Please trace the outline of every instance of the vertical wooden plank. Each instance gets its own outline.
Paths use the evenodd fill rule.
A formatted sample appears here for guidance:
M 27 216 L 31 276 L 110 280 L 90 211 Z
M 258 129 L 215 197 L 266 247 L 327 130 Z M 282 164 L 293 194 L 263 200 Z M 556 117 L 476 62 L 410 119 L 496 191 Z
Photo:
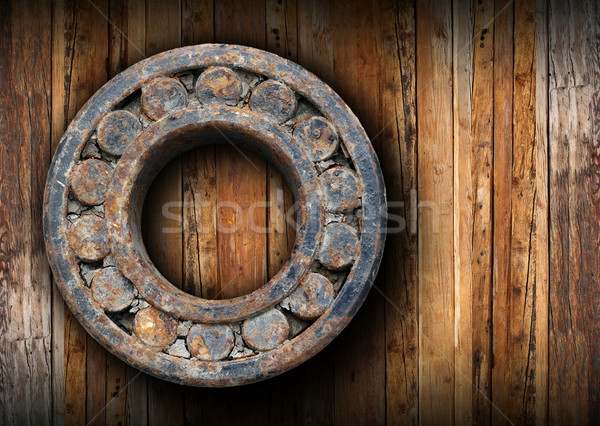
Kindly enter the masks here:
M 334 8 L 331 0 L 326 1 L 316 0 L 306 0 L 298 3 L 297 17 L 298 27 L 298 58 L 299 62 L 303 67 L 312 72 L 325 82 L 332 85 L 334 78 L 334 57 L 333 50 L 334 46 L 333 35 Z
M 597 2 L 551 2 L 549 12 L 550 79 L 549 104 L 550 186 L 553 191 L 550 198 L 550 281 L 549 422 L 557 424 L 596 424 L 600 415 L 600 404 L 598 393 L 600 386 L 600 374 L 597 366 L 600 352 L 598 329 L 594 324 L 600 312 L 597 302 L 600 298 L 598 279 L 600 260 L 598 252 L 600 209 L 598 179 L 600 144 L 600 63 L 598 58 L 600 27 L 600 9 Z
M 267 279 L 271 279 L 287 261 L 295 240 L 295 231 L 292 223 L 286 223 L 286 214 L 293 206 L 294 202 L 293 195 L 283 175 L 271 164 L 267 163 L 267 196 L 268 200 L 267 223 L 268 232 L 267 237 L 268 256 L 267 261 Z M 266 0 L 266 30 L 267 50 L 293 61 L 297 61 L 297 26 L 296 1 Z
M 248 220 L 259 226 L 266 224 L 266 208 L 255 209 L 253 218 L 247 217 L 252 203 L 266 201 L 266 177 L 265 160 L 256 155 L 240 152 L 226 141 L 224 145 L 211 148 L 202 148 L 196 151 L 196 164 L 190 168 L 189 180 L 196 172 L 196 179 L 186 189 L 196 188 L 196 205 L 199 199 L 204 203 L 199 213 L 196 207 L 196 226 L 204 227 L 202 235 L 198 230 L 197 246 L 212 249 L 207 258 L 198 260 L 186 259 L 186 266 L 193 274 L 193 267 L 199 272 L 203 297 L 212 298 L 225 298 L 248 293 L 266 283 L 266 250 L 266 234 L 254 234 Z M 193 390 L 186 397 L 186 421 L 191 424 L 233 424 L 242 421 L 246 424 L 266 424 L 268 420 L 268 384 L 262 383 L 241 388 Z M 232 43 L 265 48 L 265 12 L 264 1 L 243 2 L 224 1 L 214 3 L 214 25 L 204 18 L 198 25 L 194 24 L 193 37 L 199 32 L 220 42 Z M 227 207 L 233 203 L 242 207 L 235 220 L 239 221 L 239 227 L 232 226 L 234 209 Z M 193 248 L 189 247 L 189 253 L 193 256 Z M 225 203 L 217 209 L 217 203 Z M 193 42 L 208 41 L 194 39 Z M 201 28 L 205 23 L 208 28 Z M 230 409 L 235 403 L 235 410 Z M 184 16 L 184 30 L 186 25 Z
M 386 415 L 385 404 L 385 342 L 384 309 L 385 299 L 375 290 L 370 295 L 352 322 L 338 339 L 336 347 L 335 398 L 335 422 L 341 424 L 384 424 Z M 373 137 L 379 132 L 378 103 L 377 95 L 379 86 L 378 73 L 378 57 L 379 51 L 376 41 L 378 37 L 373 32 L 377 28 L 376 11 L 377 3 L 356 1 L 334 2 L 334 88 L 356 114 L 369 136 Z M 380 277 L 373 285 L 379 288 L 383 283 Z M 361 344 L 355 345 L 358 340 Z
M 45 260 L 42 226 L 42 201 L 46 174 L 50 159 L 50 51 L 50 8 L 44 4 L 38 8 L 34 2 L 20 1 L 4 6 L 0 22 L 0 68 L 4 77 L 0 85 L 0 95 L 8 107 L 4 108 L 0 121 L 2 132 L 0 148 L 0 200 L 0 361 L 0 424 L 52 424 L 51 321 L 51 285 L 49 268 Z
M 182 288 L 182 206 L 183 202 L 182 195 L 181 162 L 178 157 L 167 165 L 155 179 L 145 201 L 146 208 L 145 212 L 147 226 L 145 240 L 149 256 L 160 272 L 175 286 Z M 145 17 L 145 54 L 149 56 L 181 46 L 181 17 L 180 2 L 165 3 L 157 0 L 147 0 L 146 4 Z
M 549 273 L 550 269 L 549 246 L 549 169 L 548 165 L 549 143 L 548 132 L 549 128 L 548 115 L 549 80 L 548 75 L 548 2 L 544 0 L 536 0 L 536 37 L 535 41 L 536 69 L 536 210 L 536 285 L 535 289 L 536 305 L 536 332 L 535 399 L 537 424 L 548 424 L 549 394 L 549 357 Z
M 283 57 L 295 61 L 297 60 L 298 42 L 298 33 L 297 4 L 296 0 L 266 0 L 265 8 L 266 16 L 266 49 Z
M 219 294 L 218 279 L 217 226 L 217 188 L 216 165 L 216 146 L 206 146 L 192 151 L 183 158 L 183 194 L 184 204 L 183 208 L 184 256 L 184 290 L 189 293 L 197 295 L 207 299 L 214 299 Z
M 106 424 L 106 405 L 107 401 L 106 397 L 107 377 L 106 365 L 107 351 L 97 342 L 91 336 L 87 335 L 86 352 L 86 415 L 86 424 L 100 426 Z
M 182 45 L 191 45 L 196 44 L 209 43 L 214 41 L 214 1 L 208 0 L 182 0 Z
M 293 425 L 308 424 L 316 424 L 329 425 L 334 423 L 334 398 L 335 352 L 333 347 L 329 347 L 313 359 L 290 372 L 271 380 L 269 384 L 269 420 L 271 424 Z M 333 45 L 333 40 L 315 36 L 324 33 L 331 34 L 333 27 L 332 2 L 286 2 L 283 6 L 270 1 L 267 5 L 267 25 L 266 29 L 268 48 L 305 66 L 306 54 L 312 58 L 313 51 L 326 50 Z M 272 252 L 274 245 L 269 239 L 269 253 L 270 272 L 275 271 L 283 257 Z M 316 61 L 324 75 L 333 76 L 333 69 L 326 68 L 331 57 L 323 57 Z M 288 231 L 287 244 L 293 243 L 294 233 Z M 278 219 L 274 208 L 270 213 L 272 222 Z M 277 199 L 270 194 L 270 201 L 276 203 Z M 284 237 L 280 232 L 273 238 Z M 284 191 L 284 203 L 287 203 L 287 196 Z M 328 48 L 322 43 L 329 43 Z
M 181 159 L 177 158 L 164 168 L 156 178 L 146 197 L 146 246 L 151 259 L 164 276 L 177 287 L 182 287 L 183 270 L 182 266 L 183 252 L 182 229 L 182 186 Z M 181 6 L 179 1 L 166 3 L 156 0 L 147 0 L 145 8 L 145 46 L 144 53 L 149 56 L 181 46 Z M 182 387 L 149 376 L 147 380 L 148 392 L 148 425 L 170 424 L 174 425 L 185 424 L 184 395 Z
M 106 358 L 106 386 L 105 393 L 106 405 L 104 411 L 105 424 L 110 425 L 127 425 L 127 393 L 128 389 L 127 382 L 127 372 L 128 368 L 126 364 L 108 352 Z
M 98 12 L 107 13 L 107 2 L 76 4 L 69 2 L 57 2 L 54 7 L 53 16 L 53 46 L 52 121 L 55 145 L 66 126 L 85 102 L 107 79 L 106 69 L 104 65 L 107 57 L 108 23 Z M 65 423 L 70 424 L 86 423 L 100 414 L 95 420 L 104 423 L 102 411 L 105 404 L 105 352 L 83 329 L 68 310 L 65 314 Z M 87 370 L 104 372 L 92 381 L 86 381 Z
M 130 426 L 144 426 L 148 425 L 148 416 L 149 412 L 148 407 L 148 376 L 140 371 L 132 367 L 128 367 L 127 374 L 127 424 Z
M 215 298 L 218 292 L 218 271 L 216 209 L 217 197 L 216 174 L 216 149 L 213 145 L 191 151 L 183 160 L 183 199 L 184 243 L 183 278 L 185 291 L 209 299 Z M 214 5 L 212 1 L 183 1 L 182 6 L 182 36 L 184 45 L 207 43 L 214 41 Z
M 416 208 L 413 202 L 416 198 L 417 177 L 416 156 L 417 145 L 416 122 L 415 21 L 415 6 L 412 0 L 398 2 L 385 0 L 380 2 L 378 13 L 380 17 L 381 35 L 378 43 L 381 49 L 381 81 L 379 89 L 380 119 L 381 132 L 373 141 L 379 157 L 385 181 L 388 200 L 389 230 L 386 242 L 386 254 L 379 274 L 385 282 L 385 294 L 387 298 L 385 306 L 386 360 L 386 423 L 391 425 L 400 424 L 418 424 L 418 344 L 417 261 Z
M 505 294 L 510 281 L 510 269 L 509 265 L 511 237 L 511 188 L 513 102 L 513 31 L 514 19 L 512 1 L 497 0 L 496 5 L 494 56 L 494 213 L 494 230 L 493 297 L 494 310 L 493 321 L 493 334 L 494 364 L 492 375 L 494 409 L 492 414 L 495 419 L 503 418 L 506 407 L 506 393 L 510 392 L 506 384 L 499 382 L 498 377 L 502 377 L 510 368 L 506 358 L 509 348 L 505 347 L 508 343 L 505 335 L 508 329 L 508 307 Z
M 134 45 L 129 37 L 135 33 L 135 13 L 129 13 L 131 9 L 139 6 L 140 1 L 110 0 L 108 14 L 109 45 L 108 56 L 108 80 L 132 64 L 132 56 L 143 55 L 144 44 Z M 141 401 L 134 407 L 129 406 L 128 402 L 135 397 L 129 394 L 140 388 L 128 382 L 129 370 L 137 371 L 108 352 L 106 358 L 106 372 L 105 395 L 106 403 L 104 416 L 106 425 L 116 424 L 126 425 L 131 423 L 135 424 L 140 416 L 142 421 L 146 418 L 145 407 L 144 412 L 140 412 Z M 134 421 L 129 423 L 129 411 L 139 411 L 133 417 Z M 143 399 L 147 398 L 147 392 L 144 388 L 140 395 Z
M 144 0 L 127 0 L 127 26 L 123 27 L 121 31 L 126 31 L 128 41 L 127 46 L 127 65 L 130 66 L 146 57 L 146 4 Z
M 242 153 L 229 142 L 216 148 L 217 162 L 217 189 L 219 208 L 217 224 L 219 230 L 218 247 L 219 269 L 219 298 L 228 298 L 246 294 L 260 287 L 266 282 L 267 272 L 267 234 L 261 231 L 266 223 L 266 208 L 259 206 L 251 207 L 255 203 L 266 200 L 266 161 L 258 155 L 250 153 Z M 223 42 L 246 45 L 261 48 L 265 48 L 265 5 L 263 1 L 240 2 L 226 1 L 215 4 L 215 37 Z
M 453 56 L 454 148 L 454 257 L 455 338 L 456 342 L 454 396 L 455 424 L 465 425 L 473 423 L 473 382 L 473 343 L 474 338 L 473 307 L 475 285 L 474 278 L 473 249 L 480 234 L 474 227 L 476 213 L 475 203 L 482 207 L 486 200 L 487 195 L 482 187 L 479 193 L 476 188 L 478 176 L 473 156 L 476 151 L 475 136 L 472 131 L 473 116 L 477 113 L 474 109 L 476 85 L 481 85 L 480 81 L 475 81 L 477 47 L 473 39 L 475 15 L 471 1 L 458 1 L 453 3 Z M 478 199 L 474 203 L 474 193 Z
M 124 58 L 126 66 L 130 66 L 146 57 L 146 5 L 144 0 L 127 0 L 124 5 L 122 12 L 127 18 L 115 21 L 116 28 L 112 27 L 114 32 L 119 29 L 123 38 L 127 37 L 126 43 L 121 42 L 117 44 L 126 51 L 113 52 L 111 56 L 112 70 L 116 67 L 115 58 Z M 125 393 L 126 401 L 126 424 L 133 426 L 144 426 L 148 424 L 148 393 L 147 389 L 148 379 L 147 375 L 128 365 L 126 375 L 126 391 L 121 391 L 120 398 Z M 117 22 L 122 22 L 122 26 L 118 26 Z M 114 13 L 118 13 L 117 6 Z M 108 386 L 112 382 L 108 381 Z M 119 68 L 121 60 L 119 59 Z
M 420 97 L 417 101 L 417 121 L 419 138 L 418 159 L 419 176 L 418 181 L 419 207 L 419 289 L 420 341 L 419 345 L 420 369 L 419 375 L 420 409 L 420 421 L 424 424 L 451 422 L 454 416 L 454 368 L 454 320 L 453 215 L 452 75 L 452 27 L 450 2 L 417 1 L 417 92 Z
M 325 351 L 316 358 L 290 372 L 269 381 L 269 424 L 288 425 L 311 424 L 331 424 L 333 416 L 327 405 L 333 398 L 333 373 L 327 368 L 331 359 L 331 351 Z M 286 214 L 294 203 L 293 196 L 285 180 L 275 167 L 268 163 L 268 200 L 269 204 L 268 219 L 269 232 L 268 237 L 268 277 L 272 277 L 287 260 L 295 239 L 295 229 L 291 223 L 286 223 Z M 297 27 L 298 21 L 297 1 L 292 1 L 266 0 L 266 28 L 267 50 L 294 61 L 298 61 L 298 32 L 303 29 Z
M 454 103 L 455 107 L 454 138 L 455 266 L 455 321 L 456 335 L 455 394 L 456 424 L 488 424 L 491 419 L 491 348 L 492 232 L 493 104 L 494 2 L 489 0 L 470 4 L 455 4 L 454 15 Z
M 190 151 L 183 159 L 183 218 L 184 258 L 183 263 L 184 291 L 212 300 L 218 293 L 218 268 L 216 214 L 217 192 L 216 169 L 216 148 L 212 145 Z M 186 0 L 182 1 L 182 44 L 189 45 L 214 42 L 214 2 L 210 0 L 195 1 Z M 185 398 L 185 425 L 203 425 L 203 406 L 211 403 L 212 397 L 210 389 L 188 388 L 184 388 Z
M 495 242 L 498 247 L 495 266 L 494 333 L 494 368 L 492 374 L 492 384 L 494 403 L 498 409 L 493 411 L 493 424 L 535 422 L 535 360 L 536 352 L 535 329 L 536 238 L 535 229 L 536 166 L 535 115 L 535 4 L 518 0 L 514 5 L 514 33 L 505 32 L 508 26 L 499 29 L 498 38 L 507 38 L 501 43 L 512 43 L 512 37 L 519 42 L 514 44 L 514 61 L 511 73 L 512 87 L 512 121 L 503 121 L 502 108 L 508 105 L 497 104 L 497 129 L 511 131 L 512 139 L 506 141 L 506 135 L 495 134 L 499 139 L 495 140 L 496 158 L 502 162 L 495 170 L 495 174 L 503 183 L 496 186 L 495 210 L 499 220 Z M 507 68 L 501 68 L 503 80 L 509 77 Z M 503 143 L 512 144 L 512 152 L 504 148 Z M 509 55 L 505 53 L 496 51 L 500 55 Z M 504 84 L 496 80 L 497 85 Z
M 492 318 L 492 276 L 493 252 L 492 241 L 493 193 L 492 189 L 493 177 L 493 116 L 494 70 L 493 66 L 494 54 L 494 0 L 479 1 L 474 7 L 473 48 L 473 109 L 471 127 L 472 136 L 471 143 L 472 186 L 470 204 L 473 219 L 471 255 L 472 292 L 471 301 L 471 322 L 469 326 L 473 335 L 471 351 L 473 362 L 471 374 L 472 409 L 472 420 L 474 424 L 488 424 L 491 420 Z M 460 162 L 455 162 L 455 167 L 461 167 Z

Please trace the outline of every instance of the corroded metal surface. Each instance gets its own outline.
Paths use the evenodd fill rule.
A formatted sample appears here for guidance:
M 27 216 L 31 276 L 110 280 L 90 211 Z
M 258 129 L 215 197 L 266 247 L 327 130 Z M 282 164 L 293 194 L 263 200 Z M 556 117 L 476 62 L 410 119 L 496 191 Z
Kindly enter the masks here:
M 246 344 L 252 349 L 259 351 L 270 351 L 283 343 L 289 337 L 290 326 L 288 321 L 283 313 L 276 309 L 272 309 L 245 320 L 242 325 L 242 335 Z
M 343 330 L 361 305 L 377 272 L 383 249 L 385 216 L 385 192 L 377 158 L 360 124 L 342 100 L 320 80 L 294 63 L 257 49 L 228 45 L 202 45 L 173 50 L 142 61 L 114 78 L 93 96 L 67 129 L 54 158 L 46 187 L 44 224 L 48 255 L 57 283 L 70 308 L 94 338 L 123 360 L 155 376 L 180 383 L 199 386 L 233 386 L 262 380 L 287 370 L 313 356 Z M 273 279 L 249 295 L 225 300 L 207 300 L 179 291 L 156 270 L 143 247 L 140 222 L 144 195 L 152 180 L 172 157 L 214 139 L 218 133 L 261 153 L 285 173 L 299 205 L 296 242 L 289 261 Z

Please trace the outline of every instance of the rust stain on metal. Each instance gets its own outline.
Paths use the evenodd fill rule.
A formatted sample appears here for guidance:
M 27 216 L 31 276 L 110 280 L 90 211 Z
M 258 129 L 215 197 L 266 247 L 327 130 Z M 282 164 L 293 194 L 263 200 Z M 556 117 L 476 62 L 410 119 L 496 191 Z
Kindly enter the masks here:
M 103 309 L 109 312 L 121 312 L 128 308 L 134 300 L 134 288 L 130 282 L 122 275 L 116 267 L 103 268 L 95 274 L 91 284 L 91 288 L 93 297 Z
M 133 141 L 142 131 L 142 127 L 139 118 L 129 111 L 117 110 L 106 115 L 99 123 L 97 133 L 97 138 L 99 147 L 106 152 L 114 156 L 122 155 L 127 145 Z
M 101 260 L 109 254 L 108 240 L 106 231 L 105 220 L 93 214 L 89 214 L 81 217 L 75 220 L 71 227 L 67 232 L 67 237 L 69 245 L 74 254 L 80 259 L 91 262 L 96 262 Z
M 329 159 L 336 152 L 339 142 L 339 138 L 331 123 L 321 117 L 310 117 L 297 125 L 294 130 L 293 136 L 298 139 L 298 143 L 305 145 L 309 150 L 313 161 L 321 161 Z
M 147 307 L 137 312 L 135 317 L 133 331 L 136 336 L 147 345 L 160 350 L 164 349 L 169 345 L 174 342 L 177 337 L 177 332 L 178 322 L 163 312 L 152 307 Z
M 187 92 L 184 86 L 178 81 L 171 78 L 161 77 L 153 80 L 147 85 L 143 87 L 142 91 L 141 102 L 143 112 L 152 120 L 157 120 L 171 112 L 185 108 L 187 101 Z
M 358 247 L 358 237 L 355 229 L 347 224 L 334 222 L 329 224 L 325 227 L 320 251 L 317 259 L 327 268 L 336 271 L 340 271 L 349 268 L 356 258 Z
M 276 309 L 271 309 L 245 321 L 242 325 L 242 335 L 246 343 L 251 348 L 260 351 L 269 351 L 276 348 L 288 338 L 290 329 L 289 324 L 284 314 Z
M 235 105 L 241 99 L 243 91 L 243 86 L 241 81 L 235 72 L 225 67 L 211 67 L 202 73 L 197 80 L 195 88 L 197 98 L 201 103 L 206 104 L 217 102 L 222 102 L 227 105 Z
M 321 316 L 330 305 L 336 295 L 332 283 L 327 278 L 320 274 L 316 273 L 309 273 L 295 291 L 289 296 L 289 303 L 290 311 L 297 317 L 303 320 L 308 321 L 314 320 Z
M 357 180 L 353 172 L 344 167 L 337 166 L 326 170 L 320 176 L 323 191 L 326 198 L 326 210 L 333 212 L 343 212 L 354 209 L 357 205 L 359 200 L 359 189 Z
M 262 83 L 254 89 L 250 98 L 250 105 L 251 109 L 268 115 L 279 123 L 283 123 L 292 117 L 296 109 L 297 101 L 293 91 L 283 84 L 275 80 L 269 80 Z
M 217 361 L 225 358 L 232 352 L 234 345 L 234 335 L 231 329 L 228 325 L 220 324 L 196 324 L 191 327 L 187 336 L 187 345 L 188 349 L 192 355 L 201 360 L 210 361 Z
M 158 377 L 187 385 L 224 387 L 260 381 L 293 368 L 322 350 L 348 324 L 365 298 L 379 266 L 385 237 L 383 231 L 386 219 L 385 192 L 377 158 L 361 125 L 346 105 L 329 87 L 299 66 L 267 52 L 240 46 L 210 44 L 176 49 L 148 58 L 115 77 L 94 95 L 68 128 L 56 154 L 48 177 L 44 205 L 44 228 L 49 261 L 64 299 L 92 336 L 121 359 Z M 296 243 L 288 262 L 269 282 L 249 295 L 223 300 L 207 300 L 182 292 L 161 276 L 147 256 L 141 237 L 141 209 L 147 187 L 170 159 L 221 134 L 259 151 L 275 163 L 288 178 L 299 204 Z M 83 271 L 95 271 L 90 287 Z
M 104 203 L 104 195 L 108 188 L 112 174 L 112 168 L 107 162 L 96 159 L 89 159 L 81 162 L 74 167 L 70 182 L 74 196 L 85 205 L 98 205 Z

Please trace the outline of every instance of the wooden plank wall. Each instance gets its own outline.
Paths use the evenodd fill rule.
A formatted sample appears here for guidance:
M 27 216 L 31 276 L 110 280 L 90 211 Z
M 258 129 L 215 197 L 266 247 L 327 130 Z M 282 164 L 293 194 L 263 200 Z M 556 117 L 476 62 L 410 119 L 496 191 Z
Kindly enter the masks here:
M 600 282 L 600 8 L 594 0 L 390 0 L 364 1 L 292 0 L 212 1 L 105 0 L 38 2 L 18 0 L 0 5 L 0 183 L 0 424 L 182 425 L 187 424 L 597 424 L 600 420 Z M 142 374 L 106 352 L 78 324 L 51 283 L 41 235 L 41 206 L 47 168 L 65 127 L 93 92 L 117 73 L 145 57 L 178 46 L 209 42 L 239 43 L 268 50 L 295 61 L 318 75 L 343 97 L 362 122 L 380 158 L 390 202 L 390 228 L 383 265 L 367 301 L 345 332 L 318 356 L 290 372 L 266 382 L 240 388 L 212 390 L 173 385 Z M 145 213 L 146 245 L 159 270 L 188 292 L 207 297 L 229 297 L 256 289 L 279 269 L 292 246 L 294 235 L 282 217 L 294 201 L 277 170 L 260 157 L 227 146 L 198 149 L 166 167 L 148 196 Z M 277 232 L 266 234 L 218 234 L 217 227 L 231 224 L 231 213 L 214 207 L 225 200 L 242 204 L 245 213 L 254 201 L 276 201 L 268 208 L 255 210 L 253 221 L 274 226 Z

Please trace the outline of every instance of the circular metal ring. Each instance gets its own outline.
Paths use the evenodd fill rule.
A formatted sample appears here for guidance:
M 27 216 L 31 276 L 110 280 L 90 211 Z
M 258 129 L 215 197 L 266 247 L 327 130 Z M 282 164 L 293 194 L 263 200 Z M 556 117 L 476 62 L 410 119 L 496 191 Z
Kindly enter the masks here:
M 385 236 L 385 191 L 377 157 L 359 122 L 346 105 L 328 86 L 298 65 L 267 52 L 242 46 L 209 44 L 172 50 L 142 61 L 112 79 L 93 96 L 70 124 L 53 159 L 47 182 L 44 207 L 44 229 L 48 256 L 56 281 L 67 303 L 87 331 L 110 351 L 139 369 L 169 381 L 196 386 L 233 386 L 262 380 L 297 366 L 325 347 L 350 321 L 366 297 L 380 264 Z M 140 228 L 141 209 L 147 189 L 158 172 L 172 158 L 210 139 L 217 131 L 258 151 L 280 168 L 288 180 L 300 207 L 296 243 L 287 264 L 266 284 L 249 295 L 223 300 L 207 300 L 185 293 L 168 282 L 152 264 L 143 245 Z

